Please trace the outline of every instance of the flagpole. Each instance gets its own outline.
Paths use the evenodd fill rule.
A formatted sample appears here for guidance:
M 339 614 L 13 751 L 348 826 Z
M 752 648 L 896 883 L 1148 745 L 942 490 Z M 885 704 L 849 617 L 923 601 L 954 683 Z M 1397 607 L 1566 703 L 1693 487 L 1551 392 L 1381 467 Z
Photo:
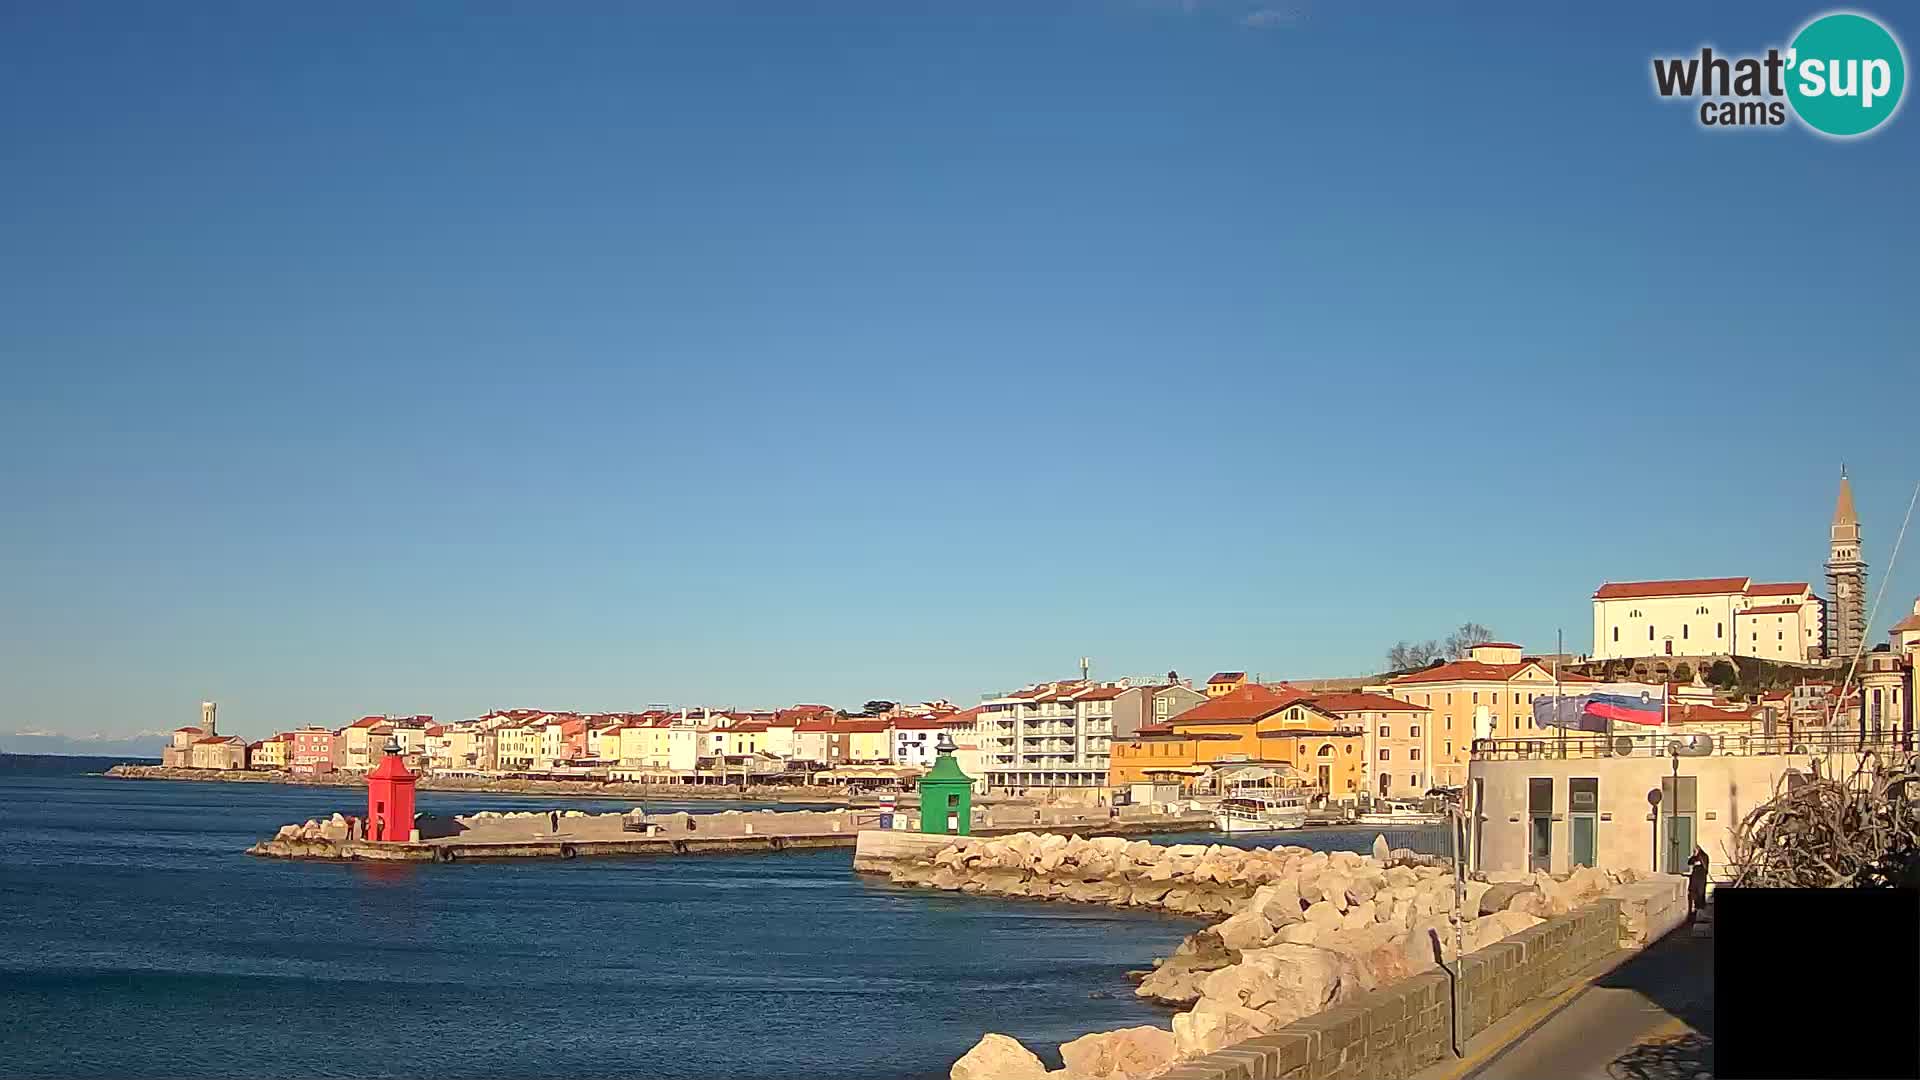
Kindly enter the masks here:
M 1555 692 L 1554 715 L 1557 722 L 1564 721 L 1561 713 L 1563 698 L 1560 670 L 1561 657 L 1564 650 L 1562 632 L 1558 627 L 1556 633 L 1556 650 L 1554 659 L 1553 672 L 1555 680 Z M 1563 760 L 1566 756 L 1566 729 L 1563 723 L 1557 723 L 1559 755 Z

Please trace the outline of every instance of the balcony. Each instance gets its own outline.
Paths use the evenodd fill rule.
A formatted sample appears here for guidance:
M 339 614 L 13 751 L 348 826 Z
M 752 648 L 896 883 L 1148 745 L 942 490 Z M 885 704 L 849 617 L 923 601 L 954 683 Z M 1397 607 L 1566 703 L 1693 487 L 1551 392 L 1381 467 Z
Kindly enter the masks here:
M 1842 753 L 1851 754 L 1863 748 L 1859 734 L 1820 730 L 1811 732 L 1740 735 L 1677 732 L 1604 736 L 1590 734 L 1474 740 L 1469 750 L 1474 761 L 1509 761 L 1542 759 L 1671 758 L 1678 747 L 1680 758 L 1709 757 L 1809 756 Z M 1883 755 L 1907 753 L 1896 731 L 1868 732 L 1864 747 Z

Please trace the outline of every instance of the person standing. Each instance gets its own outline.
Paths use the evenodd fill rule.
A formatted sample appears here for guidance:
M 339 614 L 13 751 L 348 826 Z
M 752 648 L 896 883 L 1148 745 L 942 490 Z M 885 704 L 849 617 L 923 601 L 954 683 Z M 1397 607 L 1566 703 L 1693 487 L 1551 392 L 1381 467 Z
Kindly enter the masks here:
M 1692 922 L 1705 906 L 1710 859 L 1703 849 L 1696 845 L 1687 863 L 1689 869 L 1688 912 L 1688 921 Z

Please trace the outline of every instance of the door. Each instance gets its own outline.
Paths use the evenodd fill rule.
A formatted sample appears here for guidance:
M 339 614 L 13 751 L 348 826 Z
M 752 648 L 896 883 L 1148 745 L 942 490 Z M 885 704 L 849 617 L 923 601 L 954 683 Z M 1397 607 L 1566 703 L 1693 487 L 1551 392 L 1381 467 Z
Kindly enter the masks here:
M 1331 769 L 1329 765 L 1321 764 L 1318 768 L 1318 782 L 1321 789 L 1327 793 L 1330 798 L 1332 794 L 1331 787 Z
M 1690 814 L 1670 814 L 1667 819 L 1667 835 L 1668 839 L 1666 865 L 1666 873 L 1685 875 L 1689 872 L 1688 861 L 1695 845 L 1694 832 L 1694 815 Z
M 1596 865 L 1597 818 L 1591 814 L 1576 814 L 1571 817 L 1571 860 L 1574 865 L 1591 867 Z
M 1531 778 L 1529 782 L 1528 811 L 1528 868 L 1532 871 L 1551 872 L 1552 861 L 1553 778 Z

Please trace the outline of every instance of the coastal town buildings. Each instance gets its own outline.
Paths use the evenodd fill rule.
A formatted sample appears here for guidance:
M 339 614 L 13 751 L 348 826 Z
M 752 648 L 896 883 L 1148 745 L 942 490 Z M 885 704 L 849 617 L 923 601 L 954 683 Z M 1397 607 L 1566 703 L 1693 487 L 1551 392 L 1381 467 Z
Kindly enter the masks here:
M 1247 685 L 1248 680 L 1245 672 L 1218 672 L 1208 680 L 1205 690 L 1206 697 L 1220 697 L 1234 692 Z
M 194 739 L 190 746 L 187 767 L 198 769 L 223 770 L 243 770 L 247 768 L 248 743 L 238 736 L 205 735 Z
M 340 767 L 342 737 L 333 730 L 310 725 L 287 733 L 291 741 L 289 763 L 291 770 L 299 773 L 316 774 L 331 773 Z
M 1286 684 L 1270 685 L 1251 683 L 1182 712 L 1162 725 L 1147 725 L 1115 744 L 1108 785 L 1119 789 L 1135 783 L 1175 781 L 1190 785 L 1222 765 L 1261 765 L 1283 780 L 1339 798 L 1356 796 L 1367 787 L 1366 733 L 1351 716 L 1399 710 L 1401 703 L 1338 701 L 1333 708 L 1321 707 L 1313 694 Z
M 248 748 L 248 767 L 254 769 L 276 769 L 283 770 L 288 767 L 290 754 L 290 737 L 285 734 L 277 734 L 268 738 L 252 744 Z
M 1433 786 L 1455 788 L 1465 783 L 1472 740 L 1522 734 L 1534 730 L 1532 704 L 1539 696 L 1555 694 L 1557 684 L 1571 692 L 1595 680 L 1566 671 L 1557 674 L 1535 658 L 1523 656 L 1521 646 L 1505 642 L 1492 642 L 1470 648 L 1468 656 L 1390 679 L 1385 690 L 1391 696 L 1429 710 L 1430 718 L 1422 727 L 1428 771 Z
M 1115 700 L 1131 685 L 1090 683 L 1079 679 L 1037 683 L 982 702 L 979 720 L 990 786 L 1005 789 L 1064 788 L 1101 788 L 1108 783 Z

